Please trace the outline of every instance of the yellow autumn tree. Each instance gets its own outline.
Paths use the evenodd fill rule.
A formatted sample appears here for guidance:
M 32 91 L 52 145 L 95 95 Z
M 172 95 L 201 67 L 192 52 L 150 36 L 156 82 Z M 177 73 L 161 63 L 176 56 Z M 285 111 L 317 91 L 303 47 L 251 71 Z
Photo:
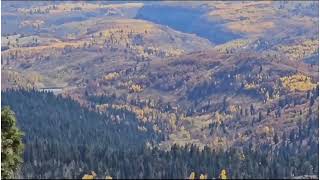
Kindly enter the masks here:
M 113 178 L 110 176 L 106 176 L 105 180 L 106 179 L 112 180 L 111 179 Z
M 296 91 L 294 90 L 301 91 L 306 91 L 311 90 L 316 87 L 316 84 L 312 82 L 312 80 L 311 78 L 300 73 L 291 76 L 287 76 L 280 78 L 281 81 L 283 86 L 291 91 Z
M 106 81 L 107 79 L 108 81 L 113 80 L 121 76 L 120 75 L 118 72 L 113 72 L 108 74 L 104 77 Z
M 227 179 L 227 173 L 225 169 L 222 169 L 222 170 L 219 176 L 219 179 Z
M 205 174 L 206 175 L 201 174 L 200 176 L 200 180 L 202 180 L 207 179 L 207 175 Z
M 81 178 L 84 179 L 95 179 L 96 177 L 96 173 L 93 171 L 91 171 L 91 176 L 90 174 L 86 174 Z
M 131 87 L 129 89 L 130 92 L 139 93 L 139 92 L 143 91 L 143 90 L 142 86 L 141 86 L 137 84 L 135 84 L 131 85 Z
M 84 179 L 93 179 L 95 178 L 91 175 L 86 174 L 81 178 Z
M 189 177 L 190 180 L 194 180 L 195 178 L 195 172 L 192 172 Z

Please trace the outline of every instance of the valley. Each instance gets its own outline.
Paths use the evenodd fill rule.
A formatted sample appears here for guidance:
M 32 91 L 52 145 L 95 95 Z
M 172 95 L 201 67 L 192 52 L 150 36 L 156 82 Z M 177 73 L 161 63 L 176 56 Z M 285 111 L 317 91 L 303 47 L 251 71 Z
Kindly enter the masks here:
M 74 137 L 80 137 L 73 144 L 63 149 L 64 152 L 73 151 L 78 154 L 87 148 L 94 160 L 105 151 L 109 151 L 119 158 L 122 151 L 128 159 L 124 158 L 116 169 L 112 169 L 113 164 L 95 166 L 93 161 L 78 155 L 73 158 L 79 160 L 74 165 L 64 158 L 49 161 L 59 169 L 65 168 L 55 162 L 67 162 L 69 171 L 61 173 L 44 170 L 35 173 L 32 169 L 39 166 L 30 159 L 30 154 L 25 154 L 27 165 L 23 167 L 23 177 L 51 178 L 58 177 L 78 178 L 84 173 L 97 168 L 98 173 L 120 178 L 185 178 L 195 169 L 208 172 L 211 177 L 216 177 L 221 168 L 228 166 L 227 172 L 232 172 L 233 165 L 223 161 L 215 164 L 214 173 L 209 170 L 210 165 L 197 166 L 195 161 L 190 162 L 189 166 L 177 165 L 181 177 L 175 176 L 167 169 L 160 173 L 142 168 L 145 173 L 137 176 L 133 173 L 120 170 L 126 160 L 138 156 L 138 152 L 151 153 L 140 147 L 146 146 L 159 155 L 158 159 L 150 162 L 149 166 L 156 164 L 164 152 L 170 153 L 179 146 L 181 152 L 188 153 L 187 147 L 198 148 L 196 156 L 205 156 L 199 152 L 210 153 L 231 152 L 235 149 L 249 154 L 270 153 L 274 151 L 263 151 L 269 148 L 277 152 L 290 151 L 299 144 L 299 152 L 304 158 L 303 148 L 314 153 L 319 143 L 318 137 L 319 105 L 319 33 L 318 2 L 246 1 L 229 2 L 215 1 L 189 1 L 182 4 L 175 2 L 46 2 L 2 2 L 1 68 L 2 106 L 9 105 L 16 112 L 18 123 L 27 134 L 24 140 L 27 144 L 27 153 L 36 152 L 34 148 L 43 143 L 50 147 L 56 147 L 51 151 L 59 157 L 65 157 L 58 150 Z M 279 178 L 318 174 L 319 170 L 315 162 L 310 160 L 311 165 L 305 165 L 303 169 L 287 169 L 275 174 L 267 171 L 261 171 L 260 178 L 272 177 Z M 235 168 L 237 173 L 233 172 L 229 177 L 238 178 L 254 178 L 252 168 L 240 176 L 241 168 Z M 25 110 L 35 113 L 34 118 L 40 122 L 30 125 L 23 120 L 30 120 Z M 53 115 L 37 114 L 40 106 L 46 106 Z M 273 158 L 270 154 L 270 163 L 283 162 L 283 156 Z M 33 153 L 33 158 L 45 163 L 47 154 L 37 158 Z M 67 128 L 58 132 L 61 136 L 55 137 L 55 130 L 63 127 Z M 47 117 L 46 123 L 50 124 L 50 129 L 41 120 L 42 116 Z M 78 128 L 72 128 L 72 123 L 63 119 L 72 119 Z M 111 140 L 114 138 L 124 142 L 123 146 Z M 182 163 L 186 159 L 182 154 L 177 162 Z M 102 128 L 101 119 L 106 120 L 106 129 Z M 71 173 L 70 169 L 76 171 L 76 167 L 86 169 Z M 122 137 L 127 130 L 132 137 Z M 98 145 L 106 136 L 110 140 Z M 71 108 L 64 115 L 62 106 L 66 109 Z M 77 114 L 86 117 L 78 122 L 79 118 Z M 132 156 L 125 149 L 129 147 L 132 151 Z M 171 156 L 167 155 L 167 160 L 173 163 Z M 111 160 L 109 156 L 103 156 L 104 160 Z M 18 102 L 22 101 L 25 105 L 25 109 Z M 86 144 L 93 139 L 97 139 L 91 144 Z M 65 139 L 61 144 L 55 142 Z M 78 123 L 84 123 L 87 129 Z M 311 166 L 312 170 L 304 170 Z M 37 134 L 38 128 L 43 129 Z M 37 139 L 43 135 L 44 139 Z M 250 159 L 249 164 L 255 160 Z

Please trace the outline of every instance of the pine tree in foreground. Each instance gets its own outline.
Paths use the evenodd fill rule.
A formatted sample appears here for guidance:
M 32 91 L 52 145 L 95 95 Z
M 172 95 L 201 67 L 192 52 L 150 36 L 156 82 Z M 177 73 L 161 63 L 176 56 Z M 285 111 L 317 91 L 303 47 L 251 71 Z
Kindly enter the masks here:
M 16 119 L 13 111 L 11 111 L 9 107 L 6 107 L 1 110 L 1 179 L 5 179 L 14 178 L 14 176 L 23 160 L 22 161 L 22 156 L 24 147 L 22 141 L 23 134 L 16 126 Z

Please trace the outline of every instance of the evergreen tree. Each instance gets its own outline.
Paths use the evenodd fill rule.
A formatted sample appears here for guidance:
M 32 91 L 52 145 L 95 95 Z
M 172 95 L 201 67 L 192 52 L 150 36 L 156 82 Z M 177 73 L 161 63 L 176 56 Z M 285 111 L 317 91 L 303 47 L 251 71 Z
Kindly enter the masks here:
M 13 178 L 23 160 L 22 161 L 22 156 L 24 147 L 22 141 L 23 134 L 16 126 L 16 119 L 13 111 L 11 111 L 9 107 L 6 107 L 1 110 L 1 178 L 7 179 L 9 178 Z

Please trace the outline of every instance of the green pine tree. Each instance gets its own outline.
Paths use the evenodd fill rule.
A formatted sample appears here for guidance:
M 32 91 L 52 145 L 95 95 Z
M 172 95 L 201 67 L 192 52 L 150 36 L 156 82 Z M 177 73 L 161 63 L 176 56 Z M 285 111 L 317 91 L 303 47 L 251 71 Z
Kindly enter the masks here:
M 22 142 L 23 133 L 16 127 L 16 119 L 13 111 L 11 111 L 9 107 L 6 107 L 1 110 L 1 179 L 3 178 L 4 179 L 13 178 L 19 167 L 19 166 L 22 162 L 22 157 L 24 146 Z

